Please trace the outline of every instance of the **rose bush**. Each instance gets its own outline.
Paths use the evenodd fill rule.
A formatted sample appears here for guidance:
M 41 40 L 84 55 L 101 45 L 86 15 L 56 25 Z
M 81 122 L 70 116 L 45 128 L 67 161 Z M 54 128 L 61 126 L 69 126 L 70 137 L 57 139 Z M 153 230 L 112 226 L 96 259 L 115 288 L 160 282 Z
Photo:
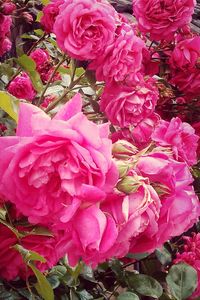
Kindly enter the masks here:
M 189 0 L 145 0 L 135 0 L 125 7 L 119 1 L 95 0 L 76 0 L 28 1 L 0 0 L 0 213 L 0 299 L 42 299 L 46 300 L 75 299 L 155 299 L 194 299 L 199 296 L 199 259 L 200 173 L 199 150 L 200 144 L 199 37 L 189 24 L 194 10 L 195 1 Z M 199 10 L 196 6 L 194 18 Z

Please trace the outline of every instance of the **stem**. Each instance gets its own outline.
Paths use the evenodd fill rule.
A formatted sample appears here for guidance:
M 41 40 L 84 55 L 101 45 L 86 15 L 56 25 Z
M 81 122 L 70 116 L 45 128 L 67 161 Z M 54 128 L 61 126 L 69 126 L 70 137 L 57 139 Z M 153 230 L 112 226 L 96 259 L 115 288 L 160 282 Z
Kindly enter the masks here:
M 44 96 L 46 92 L 52 81 L 52 80 L 60 66 L 61 66 L 66 59 L 65 55 L 64 58 L 58 63 L 50 77 L 40 97 L 38 101 L 37 106 L 40 106 L 42 102 Z
M 69 87 L 65 89 L 64 93 L 57 99 L 48 106 L 45 111 L 47 113 L 56 107 L 57 104 L 63 100 L 68 93 L 72 91 L 74 86 L 84 77 L 85 73 L 85 72 L 81 75 L 80 76 L 80 77 L 74 81 L 70 83 Z

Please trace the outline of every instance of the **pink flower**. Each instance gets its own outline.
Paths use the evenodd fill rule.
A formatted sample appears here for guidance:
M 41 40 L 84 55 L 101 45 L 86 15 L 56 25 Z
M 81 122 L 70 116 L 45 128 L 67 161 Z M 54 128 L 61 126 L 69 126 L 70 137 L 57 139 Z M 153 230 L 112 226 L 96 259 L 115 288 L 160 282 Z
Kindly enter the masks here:
M 22 73 L 22 74 L 13 79 L 9 84 L 8 88 L 8 92 L 14 96 L 20 99 L 24 99 L 30 101 L 31 101 L 35 98 L 36 94 L 36 91 L 35 91 L 31 81 L 27 74 L 26 73 Z
M 49 33 L 53 32 L 53 28 L 56 18 L 57 17 L 59 13 L 59 9 L 60 5 L 64 3 L 64 0 L 56 0 L 52 1 L 47 5 L 43 8 L 43 15 L 40 21 L 44 29 L 47 33 Z
M 156 192 L 153 188 L 149 183 L 147 178 L 143 178 L 136 175 L 131 177 L 129 173 L 128 179 L 135 184 L 135 190 L 131 193 L 127 195 L 122 194 L 120 195 L 114 195 L 108 196 L 107 201 L 102 202 L 101 208 L 104 213 L 110 215 L 114 220 L 117 226 L 119 233 L 115 244 L 113 256 L 122 257 L 126 255 L 129 251 L 130 246 L 132 242 L 144 232 L 150 236 L 156 235 L 158 231 L 158 222 L 161 205 L 160 200 Z
M 12 19 L 11 16 L 6 16 L 0 13 L 0 38 L 5 38 L 8 33 L 10 32 L 10 28 L 12 23 Z
M 85 263 L 92 266 L 92 267 L 96 267 L 98 263 L 102 262 L 111 257 L 110 251 L 115 243 L 118 233 L 116 225 L 112 217 L 107 214 L 104 214 L 101 209 L 95 206 L 91 206 L 78 212 L 73 219 L 68 230 L 71 234 L 67 248 L 67 255 L 70 265 L 72 266 L 76 265 L 81 257 Z
M 200 297 L 200 249 L 200 235 L 199 233 L 197 234 L 193 234 L 193 236 L 191 237 L 184 237 L 185 243 L 184 248 L 184 252 L 180 253 L 177 253 L 176 258 L 174 261 L 175 264 L 182 263 L 186 263 L 193 267 L 197 272 L 198 280 L 198 284 L 196 290 L 195 290 L 190 298 L 191 299 L 196 299 L 199 295 Z
M 112 141 L 114 142 L 120 139 L 124 139 L 132 143 L 138 148 L 140 149 L 146 147 L 151 141 L 151 136 L 154 131 L 154 130 L 159 122 L 160 118 L 155 112 L 148 117 L 143 120 L 136 125 L 135 127 L 131 126 L 131 128 L 124 128 L 112 134 Z
M 200 54 L 200 37 L 196 35 L 196 37 L 189 39 L 184 40 L 177 44 L 175 48 L 172 53 L 171 57 L 169 61 L 171 72 L 171 83 L 177 86 L 179 90 L 183 92 L 187 95 L 195 96 L 200 93 L 200 75 L 199 68 L 200 64 L 199 60 Z
M 6 52 L 10 51 L 10 50 L 12 46 L 12 44 L 10 40 L 6 37 L 4 38 L 0 38 L 0 57 L 4 55 Z
M 134 31 L 132 26 L 124 23 L 121 27 L 117 29 L 116 37 L 114 41 L 111 45 L 107 47 L 104 54 L 100 56 L 89 65 L 89 68 L 96 71 L 96 77 L 99 82 L 103 80 L 108 83 L 113 81 L 120 82 L 126 82 L 126 84 L 129 84 L 139 80 L 137 73 L 143 70 L 143 55 L 148 51 L 145 44 L 143 40 L 135 35 Z
M 114 83 L 106 85 L 103 93 L 101 99 L 100 105 L 101 111 L 105 112 L 106 115 L 113 125 L 117 125 L 121 127 L 127 127 L 133 125 L 135 126 L 144 119 L 151 115 L 154 111 L 158 98 L 158 91 L 156 87 L 153 79 L 149 79 L 145 81 L 143 80 L 135 86 L 118 85 Z
M 134 14 L 138 22 L 138 26 L 142 33 L 149 33 L 152 40 L 169 40 L 173 38 L 174 34 L 177 30 L 190 23 L 196 2 L 195 0 L 142 0 L 133 0 L 133 8 Z
M 19 244 L 19 241 L 14 233 L 7 227 L 1 224 L 0 225 L 0 274 L 1 278 L 8 280 L 14 280 L 18 276 L 24 279 L 32 274 L 31 270 L 26 268 L 21 255 L 17 250 L 13 249 L 14 245 Z M 42 271 L 45 271 L 54 266 L 65 253 L 65 246 L 62 242 L 61 236 L 52 237 L 33 234 L 28 234 L 20 240 L 20 245 L 27 250 L 35 251 L 46 259 L 46 263 L 36 263 L 37 268 Z M 19 230 L 27 232 L 27 228 L 16 228 Z
M 40 48 L 37 48 L 37 49 L 32 52 L 31 52 L 30 56 L 35 62 L 37 67 L 39 67 L 39 66 L 44 64 L 49 61 L 50 58 L 48 53 L 47 51 Z
M 192 186 L 190 186 L 193 180 L 187 165 L 182 162 L 178 162 L 172 159 L 167 153 L 161 152 L 160 148 L 154 149 L 152 153 L 140 157 L 136 166 L 137 171 L 141 176 L 149 178 L 150 183 L 159 194 L 161 202 L 161 207 L 158 222 L 158 230 L 153 234 L 144 231 L 143 233 L 131 242 L 131 252 L 152 252 L 157 248 L 161 247 L 164 242 L 173 237 L 181 234 L 186 231 L 197 221 L 200 214 L 200 204 Z
M 101 55 L 102 55 L 106 48 L 113 42 L 115 34 L 116 24 L 116 13 L 113 7 L 107 1 L 87 0 L 66 0 L 60 8 L 60 12 L 56 19 L 54 26 L 54 32 L 56 35 L 58 45 L 63 51 L 69 54 L 72 58 L 76 58 L 80 60 L 86 60 L 95 59 Z
M 108 124 L 99 126 L 89 121 L 81 112 L 82 101 L 79 94 L 78 94 L 62 108 L 52 120 L 40 109 L 29 104 L 21 103 L 16 137 L 0 137 L 0 152 L 4 153 L 4 159 L 0 163 L 0 194 L 5 195 L 8 200 L 15 204 L 18 210 L 29 218 L 30 223 L 52 224 L 62 222 L 66 222 L 71 218 L 82 203 L 91 203 L 102 201 L 115 184 L 118 178 L 118 173 L 112 160 L 111 151 L 111 142 L 108 138 Z
M 152 140 L 155 141 L 157 146 L 167 146 L 172 147 L 173 152 L 177 160 L 184 161 L 190 165 L 194 165 L 197 161 L 196 154 L 198 143 L 199 137 L 195 134 L 195 130 L 187 123 L 183 122 L 178 118 L 174 118 L 169 122 L 162 120 L 155 129 L 152 135 Z
M 4 2 L 2 5 L 2 10 L 3 14 L 8 15 L 12 14 L 15 9 L 16 9 L 16 5 L 14 3 L 10 2 Z
M 198 159 L 200 156 L 200 122 L 196 122 L 198 123 L 193 123 L 192 126 L 195 130 L 195 132 L 199 137 L 198 143 L 197 154 Z
M 15 235 L 12 231 L 5 226 L 1 224 L 0 225 L 0 277 L 7 280 L 11 280 L 16 278 L 18 276 L 23 264 L 21 255 L 12 248 L 14 245 L 18 243 L 17 237 Z

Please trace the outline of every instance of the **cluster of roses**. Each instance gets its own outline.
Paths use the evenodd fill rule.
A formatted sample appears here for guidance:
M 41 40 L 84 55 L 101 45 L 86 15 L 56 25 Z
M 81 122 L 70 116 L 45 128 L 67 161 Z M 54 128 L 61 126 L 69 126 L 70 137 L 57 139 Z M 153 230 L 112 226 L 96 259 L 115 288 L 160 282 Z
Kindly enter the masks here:
M 27 249 L 36 251 L 46 258 L 47 263 L 37 265 L 42 270 L 50 268 L 62 257 L 66 254 L 70 265 L 74 266 L 82 258 L 84 262 L 94 267 L 100 262 L 113 257 L 123 257 L 129 252 L 151 252 L 162 245 L 167 239 L 180 234 L 192 226 L 197 221 L 200 211 L 199 201 L 191 185 L 193 180 L 189 168 L 195 161 L 195 154 L 198 138 L 189 124 L 183 123 L 178 119 L 174 119 L 170 122 L 162 121 L 156 128 L 152 136 L 153 143 L 141 150 L 126 141 L 119 141 L 113 145 L 108 137 L 109 131 L 109 124 L 98 125 L 88 120 L 86 116 L 81 112 L 82 104 L 81 96 L 77 94 L 51 119 L 40 109 L 30 104 L 21 103 L 16 136 L 1 137 L 0 153 L 5 158 L 0 161 L 0 183 L 1 204 L 6 204 L 9 209 L 15 229 L 19 231 L 20 238 L 9 228 L 4 225 L 0 225 L 1 234 L 0 253 L 0 276 L 9 280 L 27 273 L 20 254 L 11 247 L 18 243 Z M 37 234 L 37 227 L 48 229 L 51 235 L 47 237 Z M 192 149 L 188 150 L 189 145 L 193 145 Z
M 158 65 L 152 61 L 152 54 L 145 44 L 144 37 L 139 37 L 137 27 L 116 12 L 106 0 L 54 0 L 44 8 L 44 14 L 41 21 L 46 31 L 55 33 L 59 47 L 71 57 L 88 62 L 88 69 L 95 70 L 98 81 L 105 81 L 105 87 L 100 100 L 100 108 L 106 115 L 115 130 L 110 139 L 109 125 L 92 123 L 82 112 L 82 101 L 79 94 L 75 95 L 52 119 L 40 109 L 30 104 L 21 103 L 16 136 L 0 137 L 0 153 L 4 158 L 0 163 L 0 188 L 1 204 L 7 206 L 18 235 L 5 225 L 0 225 L 0 276 L 9 280 L 27 273 L 20 254 L 12 247 L 17 243 L 29 250 L 34 250 L 46 258 L 46 264 L 38 264 L 38 268 L 45 270 L 56 264 L 60 258 L 66 255 L 70 265 L 74 266 L 80 259 L 93 267 L 109 258 L 125 256 L 129 252 L 136 253 L 151 252 L 162 245 L 165 241 L 186 231 L 196 222 L 200 214 L 199 201 L 192 186 L 193 179 L 189 168 L 197 162 L 196 151 L 199 139 L 192 127 L 178 118 L 173 118 L 170 122 L 162 120 L 155 112 L 156 105 L 159 100 L 159 93 L 153 75 L 158 72 Z M 149 37 L 157 40 L 160 31 L 166 40 L 174 38 L 181 26 L 189 24 L 194 7 L 194 1 L 185 0 L 185 4 L 178 0 L 172 6 L 172 0 L 164 1 L 149 1 L 135 0 L 134 11 L 139 23 L 139 28 L 143 34 L 150 33 Z M 177 59 L 179 63 L 185 58 L 194 61 L 192 70 L 196 70 L 198 57 L 193 49 L 189 47 L 185 52 L 180 48 L 183 57 Z M 38 235 L 38 228 L 46 228 L 51 236 Z
M 9 38 L 11 25 L 12 23 L 12 18 L 11 16 L 14 11 L 16 7 L 14 3 L 11 2 L 13 1 L 7 0 L 2 0 L 4 1 L 0 1 L 0 57 L 10 50 L 12 45 L 10 40 Z
M 53 66 L 49 55 L 47 51 L 41 48 L 37 48 L 37 49 L 31 52 L 30 56 L 34 61 L 36 64 L 36 69 L 39 74 L 41 79 L 43 83 L 47 83 L 50 79 L 52 82 L 62 79 L 57 71 L 54 75 L 54 66 Z M 9 84 L 8 89 L 9 93 L 16 97 L 20 99 L 24 99 L 28 101 L 33 101 L 35 98 L 37 93 L 35 89 L 29 76 L 24 72 L 22 72 L 22 73 L 14 78 Z M 54 99 L 54 95 L 52 98 L 52 96 L 50 97 L 46 97 L 43 102 L 43 107 L 45 107 Z

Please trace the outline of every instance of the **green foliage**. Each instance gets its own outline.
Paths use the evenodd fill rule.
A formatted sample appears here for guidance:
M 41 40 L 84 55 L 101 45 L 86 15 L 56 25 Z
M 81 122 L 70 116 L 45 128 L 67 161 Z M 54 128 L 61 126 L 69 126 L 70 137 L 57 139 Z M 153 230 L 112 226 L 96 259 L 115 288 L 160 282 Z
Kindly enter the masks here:
M 6 92 L 0 91 L 0 108 L 4 110 L 8 115 L 16 121 L 17 121 L 18 117 L 19 101 L 18 99 Z
M 169 273 L 166 278 L 167 283 L 170 290 L 172 294 L 177 300 L 188 299 L 189 296 L 193 293 L 197 286 L 197 271 L 189 265 L 181 263 L 182 264 L 173 265 L 170 269 Z
M 145 296 L 149 296 L 154 298 L 158 298 L 162 295 L 163 291 L 163 289 L 159 282 L 153 278 L 147 275 L 141 274 L 129 274 L 128 278 L 127 279 L 129 287 L 133 289 L 138 293 Z
M 139 300 L 139 297 L 135 294 L 131 292 L 127 292 L 120 294 L 117 299 L 118 300 Z
M 36 64 L 32 58 L 25 54 L 21 55 L 23 56 L 18 57 L 17 62 L 24 71 L 29 75 L 35 89 L 39 92 L 41 92 L 43 88 L 43 85 L 39 74 L 36 70 Z

